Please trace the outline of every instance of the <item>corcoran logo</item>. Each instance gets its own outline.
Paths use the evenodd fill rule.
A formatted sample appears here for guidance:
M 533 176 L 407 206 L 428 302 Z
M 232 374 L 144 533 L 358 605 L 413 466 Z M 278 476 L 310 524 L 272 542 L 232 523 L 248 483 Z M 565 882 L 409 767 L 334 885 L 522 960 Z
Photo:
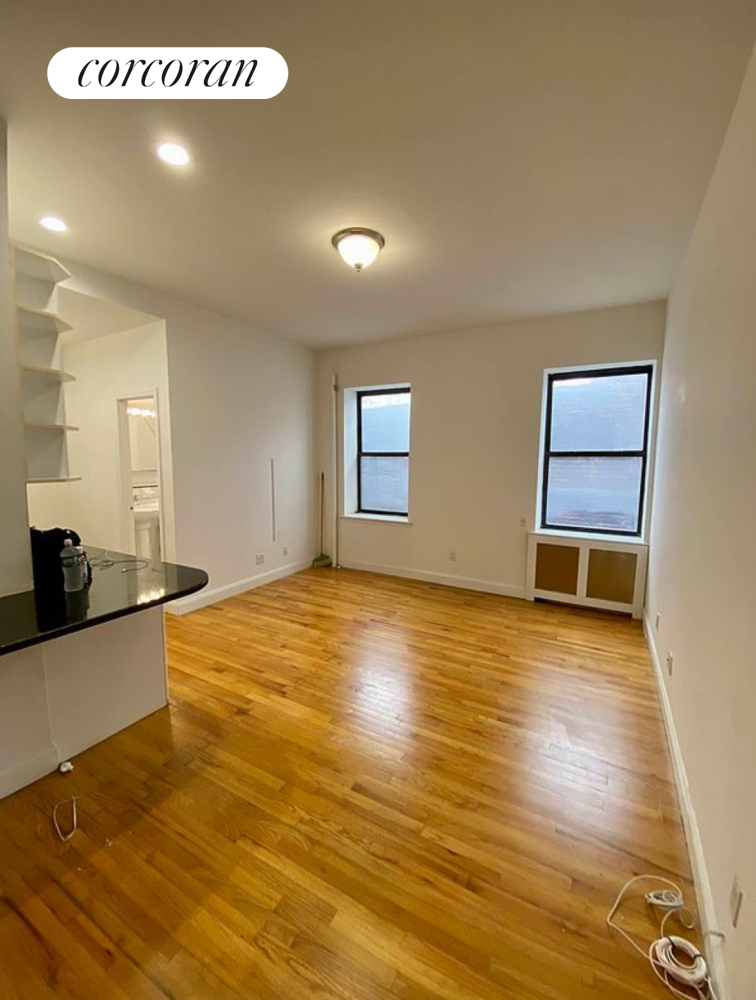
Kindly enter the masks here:
M 48 65 L 48 80 L 52 89 L 62 97 L 69 99 L 265 99 L 275 96 L 285 87 L 288 77 L 287 62 L 277 51 L 265 47 L 243 48 L 104 48 L 70 47 L 57 52 Z

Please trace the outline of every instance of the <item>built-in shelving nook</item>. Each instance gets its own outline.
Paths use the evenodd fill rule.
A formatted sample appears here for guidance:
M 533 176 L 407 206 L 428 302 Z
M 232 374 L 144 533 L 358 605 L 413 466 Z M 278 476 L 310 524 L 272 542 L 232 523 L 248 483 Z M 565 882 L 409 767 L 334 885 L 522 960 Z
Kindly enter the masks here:
M 60 319 L 57 313 L 57 285 L 71 275 L 56 259 L 35 251 L 16 247 L 14 253 L 15 295 L 27 464 L 27 482 L 32 483 L 65 482 L 79 478 L 71 475 L 68 457 L 68 434 L 78 430 L 66 420 L 65 385 L 75 377 L 61 369 L 60 334 L 72 328 Z

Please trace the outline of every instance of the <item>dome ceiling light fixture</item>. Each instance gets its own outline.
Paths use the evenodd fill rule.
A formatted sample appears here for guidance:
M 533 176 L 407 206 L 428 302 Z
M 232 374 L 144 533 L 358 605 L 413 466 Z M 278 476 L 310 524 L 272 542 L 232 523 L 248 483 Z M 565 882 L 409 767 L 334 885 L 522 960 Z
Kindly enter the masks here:
M 168 142 L 163 142 L 158 146 L 156 151 L 159 158 L 165 162 L 173 166 L 182 167 L 188 165 L 190 161 L 190 156 L 187 150 L 182 146 L 176 143 Z
M 344 262 L 351 266 L 358 273 L 374 262 L 385 245 L 385 240 L 382 234 L 372 229 L 360 227 L 350 227 L 341 230 L 334 234 L 331 241 L 334 247 L 338 251 Z
M 39 220 L 39 224 L 44 228 L 50 231 L 60 233 L 68 231 L 68 226 L 64 221 L 57 217 L 51 216 L 44 216 Z

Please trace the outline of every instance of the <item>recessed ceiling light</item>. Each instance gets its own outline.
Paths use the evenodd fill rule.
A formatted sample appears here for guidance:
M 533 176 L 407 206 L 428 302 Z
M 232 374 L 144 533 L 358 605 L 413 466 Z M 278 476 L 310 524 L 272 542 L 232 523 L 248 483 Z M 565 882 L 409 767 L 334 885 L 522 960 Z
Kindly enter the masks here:
M 159 145 L 157 149 L 157 155 L 165 162 L 177 166 L 184 166 L 188 164 L 190 160 L 189 154 L 185 148 L 175 143 L 166 142 Z
M 67 231 L 68 227 L 64 221 L 56 217 L 50 216 L 46 216 L 39 219 L 39 224 L 44 228 L 50 231 L 59 233 Z
M 344 261 L 358 272 L 374 262 L 385 245 L 385 240 L 381 233 L 374 230 L 361 227 L 351 227 L 337 232 L 332 238 L 332 243 Z

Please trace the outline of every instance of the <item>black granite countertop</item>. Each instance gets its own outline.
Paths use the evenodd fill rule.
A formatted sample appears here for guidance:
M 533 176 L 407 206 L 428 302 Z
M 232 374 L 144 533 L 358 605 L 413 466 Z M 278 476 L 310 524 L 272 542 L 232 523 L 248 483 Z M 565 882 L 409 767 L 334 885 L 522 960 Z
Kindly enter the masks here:
M 93 566 L 92 584 L 83 591 L 66 595 L 61 584 L 41 590 L 32 590 L 0 598 L 0 656 L 77 631 L 138 612 L 194 593 L 206 587 L 209 578 L 203 570 L 176 564 L 138 560 L 128 555 L 85 546 Z

